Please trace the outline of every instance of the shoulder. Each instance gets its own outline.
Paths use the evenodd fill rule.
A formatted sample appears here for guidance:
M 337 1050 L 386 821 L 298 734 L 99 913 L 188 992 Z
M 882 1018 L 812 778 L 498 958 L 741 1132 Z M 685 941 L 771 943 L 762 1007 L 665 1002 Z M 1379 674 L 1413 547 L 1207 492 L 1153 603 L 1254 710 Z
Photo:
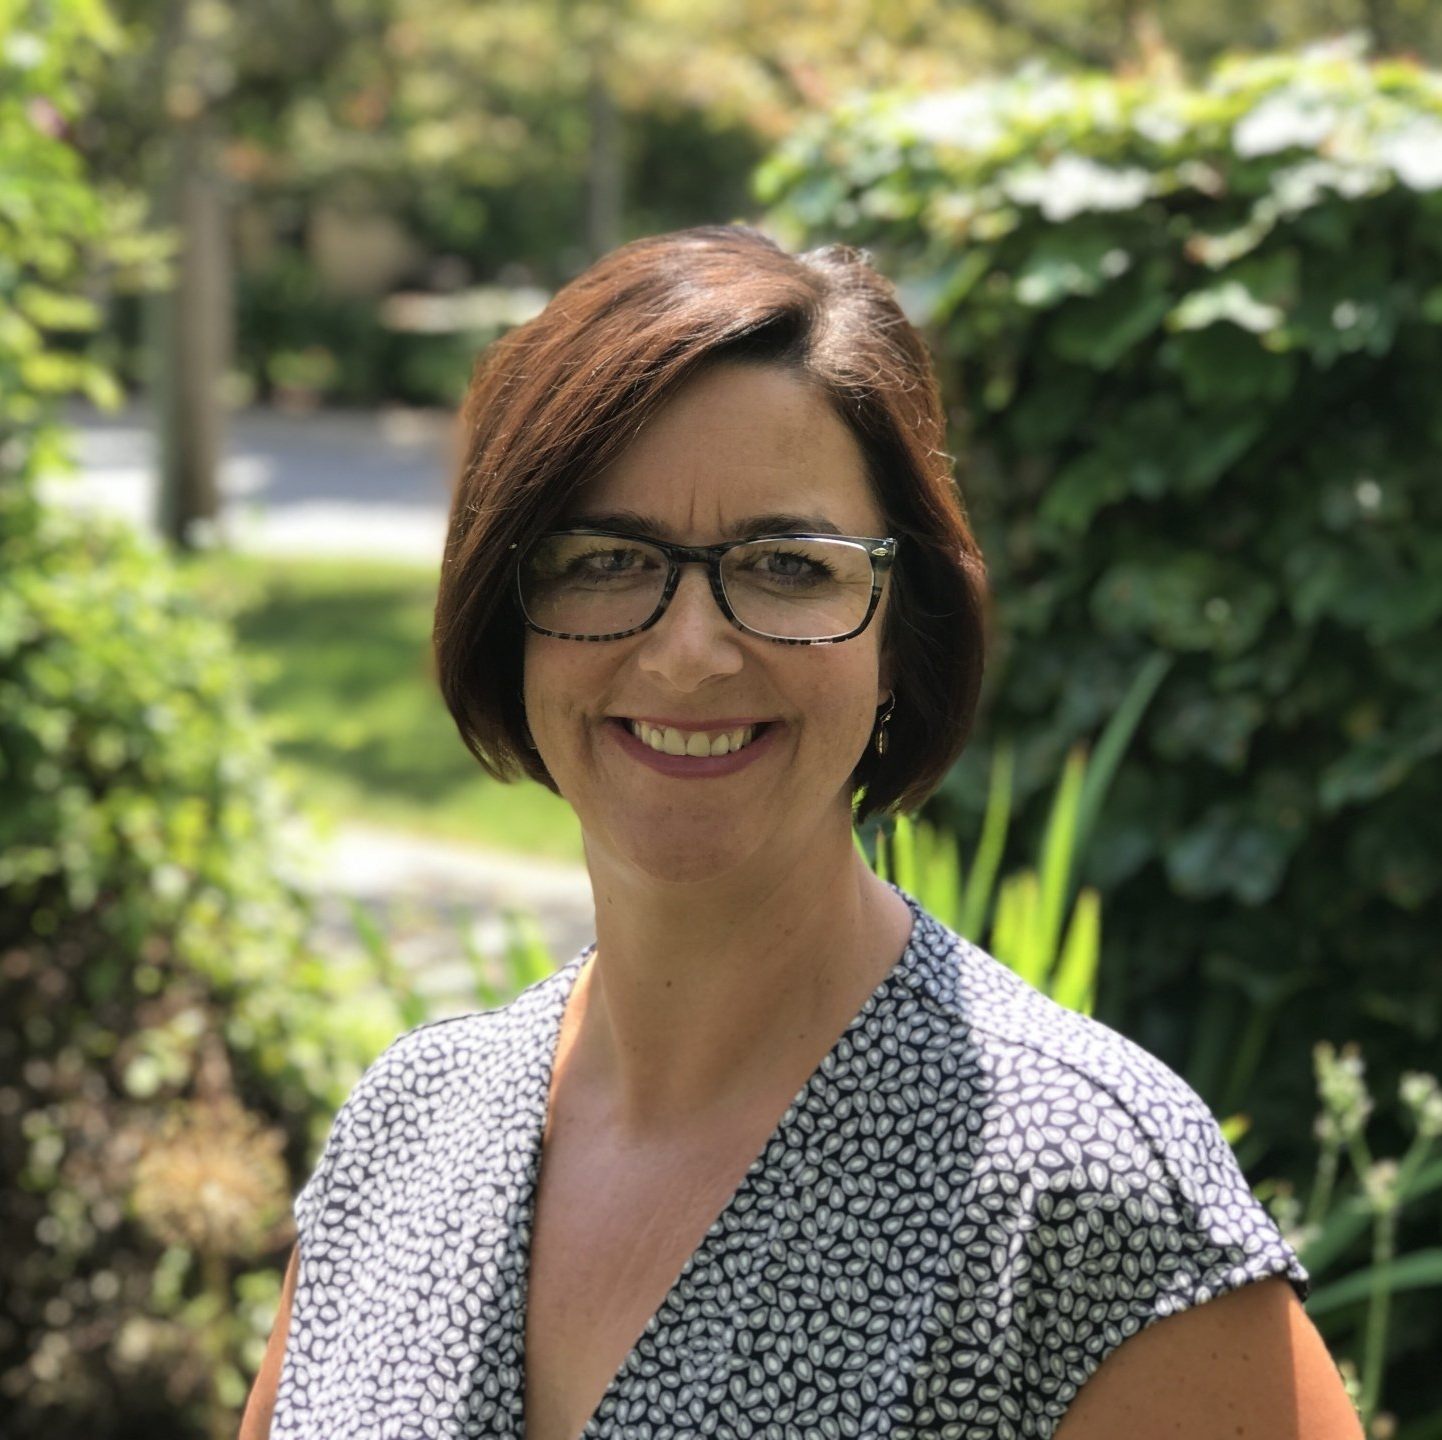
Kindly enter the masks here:
M 1306 1274 L 1250 1188 L 1207 1105 L 1183 1079 L 1143 1048 L 1092 1018 L 1063 1008 L 989 955 L 920 911 L 912 942 L 920 957 L 909 976 L 933 1010 L 947 1015 L 955 1045 L 969 1053 L 981 1076 L 976 1092 L 984 1114 L 983 1163 L 1003 1172 L 1002 1181 L 1032 1191 L 1042 1215 L 1082 1213 L 1129 1243 L 1190 1255 L 1191 1287 L 1180 1287 L 1171 1302 L 1178 1308 L 1268 1274 L 1284 1274 L 1305 1294 Z
M 1092 1017 L 1064 1008 L 977 946 L 959 936 L 921 910 L 911 944 L 922 958 L 912 971 L 913 983 L 925 992 L 931 1004 L 949 1014 L 960 1038 L 973 1045 L 987 1063 L 1000 1088 L 996 1098 L 1025 1100 L 1031 1087 L 1042 1086 L 1051 1092 L 1069 1088 L 1078 1104 L 1090 1104 L 1122 1118 L 1158 1144 L 1188 1146 L 1217 1128 L 1207 1106 L 1185 1081 L 1149 1052 Z
M 399 1038 L 365 1071 L 336 1117 L 318 1165 L 294 1207 L 303 1239 L 330 1209 L 336 1194 L 365 1191 L 379 1177 L 426 1173 L 441 1178 L 448 1167 L 485 1153 L 528 1124 L 531 1112 L 544 1105 L 555 1040 L 565 1002 L 581 962 L 575 961 L 533 986 L 508 1005 L 496 1011 L 466 1015 L 425 1024 Z
M 1285 1440 L 1362 1440 L 1361 1425 L 1325 1345 L 1291 1290 L 1274 1278 L 1240 1289 L 1143 1330 L 1117 1349 L 1082 1387 L 1058 1428 L 1058 1440 L 1109 1440 L 1119 1433 L 1143 1435 L 1165 1434 L 1177 1440 L 1212 1440 L 1242 1432 Z
M 426 1109 L 492 1086 L 497 1079 L 548 1067 L 559 1018 L 580 962 L 573 962 L 529 988 L 509 1004 L 493 1011 L 471 1013 L 426 1023 L 396 1039 L 365 1072 L 342 1108 L 342 1117 L 364 1110 L 399 1103 Z

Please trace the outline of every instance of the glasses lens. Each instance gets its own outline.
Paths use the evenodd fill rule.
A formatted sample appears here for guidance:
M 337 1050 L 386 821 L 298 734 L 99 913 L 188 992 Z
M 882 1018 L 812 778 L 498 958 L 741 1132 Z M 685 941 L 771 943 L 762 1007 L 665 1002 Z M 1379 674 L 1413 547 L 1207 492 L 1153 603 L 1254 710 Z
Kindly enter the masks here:
M 619 634 L 643 626 L 655 612 L 663 592 L 668 570 L 665 555 L 644 542 L 610 536 L 557 534 L 544 536 L 532 547 L 521 570 L 521 600 L 527 619 L 542 629 L 575 636 L 595 637 Z
M 864 546 L 845 539 L 779 539 L 755 540 L 728 550 L 721 565 L 722 584 L 732 610 L 744 626 L 765 636 L 781 639 L 824 640 L 850 634 L 864 623 L 871 603 L 873 576 L 871 558 Z

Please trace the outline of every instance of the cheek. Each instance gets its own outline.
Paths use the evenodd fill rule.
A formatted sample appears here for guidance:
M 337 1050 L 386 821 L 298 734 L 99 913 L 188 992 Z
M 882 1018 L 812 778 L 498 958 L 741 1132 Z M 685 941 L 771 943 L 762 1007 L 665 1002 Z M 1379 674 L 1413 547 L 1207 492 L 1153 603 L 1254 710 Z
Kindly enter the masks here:
M 522 682 L 522 697 L 527 723 L 537 747 L 543 751 L 554 746 L 565 720 L 577 713 L 577 698 L 593 692 L 593 684 L 583 676 L 584 664 L 578 665 L 585 657 L 568 653 L 555 648 L 568 643 L 545 637 L 529 637 L 524 656 Z
M 809 706 L 812 715 L 821 721 L 830 743 L 845 751 L 845 763 L 852 763 L 862 754 L 874 728 L 877 710 L 881 706 L 886 688 L 883 662 L 873 647 L 866 656 L 848 657 L 848 664 L 836 668 L 810 697 Z

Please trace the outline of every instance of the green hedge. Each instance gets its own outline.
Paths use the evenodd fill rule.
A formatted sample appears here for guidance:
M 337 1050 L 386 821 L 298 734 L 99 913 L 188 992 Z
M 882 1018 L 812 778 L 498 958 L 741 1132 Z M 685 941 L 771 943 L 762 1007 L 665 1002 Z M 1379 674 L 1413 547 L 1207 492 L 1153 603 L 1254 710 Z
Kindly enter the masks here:
M 228 630 L 198 608 L 165 556 L 131 536 L 38 507 L 9 474 L 0 484 L 0 928 L 7 1011 L 0 1032 L 0 1168 L 19 1184 L 0 1199 L 0 1372 L 18 1436 L 119 1436 L 147 1415 L 168 1434 L 201 1433 L 235 1411 L 269 1317 L 289 1236 L 288 1206 L 332 1114 L 363 1066 L 405 1025 L 368 963 L 325 961 L 308 947 L 308 908 L 279 873 L 295 823 L 274 786 Z
M 1314 1040 L 1360 1041 L 1381 1096 L 1395 1095 L 1400 1071 L 1434 1067 L 1442 1029 L 1442 403 L 1442 78 L 1405 63 L 1371 63 L 1347 48 L 1224 63 L 1200 85 L 1030 73 L 949 95 L 869 97 L 819 122 L 775 155 L 760 177 L 779 229 L 798 242 L 843 240 L 869 247 L 932 332 L 953 414 L 963 485 L 987 555 L 996 597 L 996 638 L 983 740 L 948 781 L 937 814 L 968 831 L 984 802 L 987 753 L 999 737 L 1018 741 L 1018 788 L 1033 827 L 1068 746 L 1095 735 L 1149 655 L 1175 657 L 1096 830 L 1083 877 L 1102 889 L 1108 922 L 1097 1013 L 1165 1057 L 1221 1112 L 1252 1117 L 1241 1152 L 1254 1174 L 1304 1175 L 1313 1123 L 1309 1054 Z M 1399 1298 L 1394 1357 L 1403 1368 L 1439 1343 L 1435 1290 Z M 1395 1395 L 1415 1412 L 1442 1406 L 1438 1379 L 1414 1364 Z M 1394 1108 L 1377 1121 L 1399 1150 L 1406 1134 Z M 1435 1208 L 1408 1243 L 1436 1243 Z
M 55 403 L 78 388 L 104 400 L 114 387 L 85 349 L 99 315 L 84 293 L 97 273 L 154 264 L 163 247 L 138 229 L 134 202 L 96 189 L 66 135 L 116 34 L 95 0 L 10 5 L 0 57 L 0 978 L 0 1400 L 6 1436 L 96 1440 L 138 1433 L 185 1437 L 234 1432 L 240 1401 L 272 1314 L 289 1234 L 288 1203 L 332 1114 L 363 1065 L 403 1026 L 396 1002 L 377 986 L 375 964 L 336 965 L 309 949 L 307 906 L 278 872 L 294 822 L 274 786 L 227 629 L 194 600 L 167 556 L 131 535 L 41 504 L 36 483 L 64 457 Z

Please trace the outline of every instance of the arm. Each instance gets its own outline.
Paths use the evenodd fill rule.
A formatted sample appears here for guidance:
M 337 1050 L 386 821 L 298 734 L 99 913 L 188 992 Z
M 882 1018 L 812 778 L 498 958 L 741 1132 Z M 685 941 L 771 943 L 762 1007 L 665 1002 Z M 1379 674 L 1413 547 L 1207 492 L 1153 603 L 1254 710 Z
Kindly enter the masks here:
M 261 1365 L 244 1412 L 238 1440 L 268 1440 L 277 1392 L 281 1374 L 298 1273 L 299 1245 L 292 1249 L 285 1277 L 278 1312 Z
M 1056 1432 L 1056 1440 L 1114 1440 L 1119 1435 L 1174 1440 L 1362 1440 L 1361 1426 L 1328 1352 L 1288 1283 L 1279 1277 L 1259 1281 L 1151 1325 L 1115 1350 L 1081 1389 Z

